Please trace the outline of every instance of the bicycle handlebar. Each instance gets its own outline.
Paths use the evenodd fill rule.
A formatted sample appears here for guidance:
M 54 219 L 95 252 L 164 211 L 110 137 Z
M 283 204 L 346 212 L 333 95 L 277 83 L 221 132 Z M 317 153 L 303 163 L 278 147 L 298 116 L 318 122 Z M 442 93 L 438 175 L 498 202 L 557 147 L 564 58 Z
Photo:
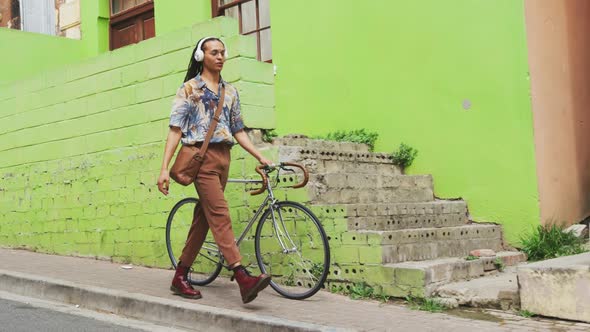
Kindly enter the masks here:
M 268 178 L 267 174 L 273 171 L 278 168 L 283 169 L 287 166 L 295 167 L 301 169 L 303 172 L 304 178 L 302 182 L 292 185 L 286 188 L 295 188 L 293 189 L 304 187 L 307 183 L 309 179 L 309 174 L 303 165 L 287 162 L 283 162 L 278 165 L 273 165 L 269 166 L 263 165 L 258 165 L 255 170 L 261 176 L 262 180 L 262 187 L 256 190 L 250 191 L 250 195 L 257 195 L 263 193 L 268 187 Z

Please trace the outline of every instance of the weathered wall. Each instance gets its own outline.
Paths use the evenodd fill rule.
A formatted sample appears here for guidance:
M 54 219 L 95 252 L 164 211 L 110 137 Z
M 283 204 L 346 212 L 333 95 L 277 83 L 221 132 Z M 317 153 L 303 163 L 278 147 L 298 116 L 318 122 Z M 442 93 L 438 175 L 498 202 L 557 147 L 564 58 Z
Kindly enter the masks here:
M 537 168 L 542 223 L 565 222 L 573 224 L 590 215 L 590 145 L 590 113 L 588 109 L 590 98 L 588 91 L 590 84 L 590 47 L 587 42 L 584 31 L 590 31 L 590 3 L 583 0 L 563 1 L 526 1 L 526 16 L 531 78 L 531 90 L 534 121 Z
M 467 200 L 472 218 L 477 221 L 500 222 L 504 227 L 508 240 L 516 242 L 521 231 L 539 223 L 539 207 L 537 187 L 524 16 L 524 2 L 520 0 L 477 1 L 463 0 L 448 2 L 439 0 L 350 2 L 301 0 L 301 1 L 271 1 L 271 21 L 273 44 L 273 63 L 277 66 L 276 89 L 277 125 L 280 133 L 324 134 L 333 130 L 367 128 L 380 134 L 376 151 L 393 151 L 402 141 L 418 149 L 419 156 L 408 172 L 434 174 L 435 192 L 438 197 L 462 197 Z M 301 24 L 301 17 L 305 17 L 306 24 Z

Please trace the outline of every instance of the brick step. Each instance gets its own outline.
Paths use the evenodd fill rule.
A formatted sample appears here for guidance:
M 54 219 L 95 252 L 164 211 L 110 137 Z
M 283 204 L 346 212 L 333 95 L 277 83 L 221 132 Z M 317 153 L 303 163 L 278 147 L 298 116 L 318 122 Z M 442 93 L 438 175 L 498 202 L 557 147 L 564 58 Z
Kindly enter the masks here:
M 323 174 L 314 174 L 310 176 L 310 181 L 322 184 L 331 189 L 350 188 L 361 190 L 366 189 L 374 190 L 383 188 L 396 190 L 399 189 L 426 189 L 433 190 L 433 180 L 431 175 L 388 175 L 376 176 L 367 174 L 345 173 L 325 173 Z
M 321 160 L 306 159 L 298 161 L 303 164 L 304 164 L 311 174 L 342 173 L 346 173 L 367 174 L 375 177 L 397 175 L 401 175 L 402 173 L 399 167 L 390 163 L 381 163 L 383 162 L 376 163 L 351 161 L 335 160 L 327 160 L 329 159 Z
M 467 205 L 465 201 L 461 200 L 437 200 L 430 202 L 406 203 L 393 203 L 371 204 L 359 204 L 339 205 L 339 207 L 344 207 L 348 217 L 392 216 L 418 215 L 439 214 L 467 214 Z
M 426 214 L 424 215 L 410 215 L 388 216 L 356 217 L 352 217 L 348 218 L 348 229 L 361 231 L 365 230 L 382 231 L 389 231 L 409 229 L 415 229 L 436 227 L 437 228 L 458 226 L 465 225 L 468 221 L 466 214 Z
M 386 164 L 397 167 L 392 162 L 390 154 L 384 153 L 378 153 L 362 151 L 332 149 L 310 148 L 291 146 L 283 146 L 279 146 L 279 155 L 281 161 L 302 161 L 309 160 L 317 162 L 321 160 L 329 160 L 347 162 Z
M 410 295 L 427 297 L 433 295 L 433 292 L 442 285 L 449 283 L 476 278 L 483 276 L 497 270 L 502 267 L 515 265 L 526 260 L 526 255 L 520 252 L 512 251 L 500 251 L 493 257 L 482 257 L 478 259 L 468 261 L 463 257 L 445 258 L 423 261 L 411 261 L 399 263 L 382 265 L 386 268 L 393 270 L 393 274 L 394 278 L 393 285 L 389 290 L 390 295 L 400 297 Z M 498 264 L 500 260 L 502 264 Z
M 367 204 L 372 203 L 376 204 L 387 203 L 405 203 L 428 202 L 435 200 L 432 188 L 418 188 L 414 187 L 400 188 L 383 188 L 373 189 L 367 188 L 363 189 L 349 188 L 330 188 L 320 183 L 312 183 L 308 184 L 308 189 L 310 200 L 314 205 L 337 204 Z
M 471 224 L 463 226 L 434 228 L 411 229 L 391 231 L 359 231 L 360 234 L 365 234 L 369 237 L 379 236 L 382 247 L 382 263 L 395 263 L 409 261 L 419 261 L 447 257 L 460 257 L 467 256 L 470 251 L 475 249 L 488 248 L 497 251 L 502 250 L 502 235 L 501 226 L 485 224 Z
M 388 231 L 407 229 L 438 227 L 447 227 L 464 225 L 468 222 L 467 211 L 467 207 L 465 201 L 442 201 L 411 203 L 385 204 L 358 204 L 344 205 L 347 217 L 349 230 L 365 230 Z
M 362 144 L 349 142 L 342 142 L 313 139 L 308 138 L 303 135 L 288 135 L 283 137 L 277 138 L 273 141 L 273 144 L 277 145 L 298 147 L 308 149 L 316 149 L 340 151 L 365 152 L 369 152 L 369 148 L 366 144 Z

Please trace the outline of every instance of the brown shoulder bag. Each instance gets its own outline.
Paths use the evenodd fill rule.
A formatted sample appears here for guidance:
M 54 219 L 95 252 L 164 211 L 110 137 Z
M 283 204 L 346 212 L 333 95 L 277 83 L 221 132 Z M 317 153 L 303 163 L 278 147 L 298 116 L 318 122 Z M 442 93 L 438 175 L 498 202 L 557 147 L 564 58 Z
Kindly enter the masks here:
M 221 111 L 223 109 L 225 93 L 225 87 L 222 87 L 221 96 L 220 96 L 218 105 L 204 141 L 200 148 L 193 145 L 183 145 L 178 153 L 174 163 L 170 170 L 170 177 L 178 183 L 182 185 L 186 186 L 194 182 L 202 163 L 210 140 L 220 120 Z

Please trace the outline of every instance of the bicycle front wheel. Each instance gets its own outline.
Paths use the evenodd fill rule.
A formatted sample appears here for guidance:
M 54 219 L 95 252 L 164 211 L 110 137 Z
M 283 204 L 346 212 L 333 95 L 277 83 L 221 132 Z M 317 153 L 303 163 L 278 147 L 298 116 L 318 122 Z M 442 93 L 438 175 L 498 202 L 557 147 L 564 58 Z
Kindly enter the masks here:
M 324 230 L 316 216 L 304 206 L 296 202 L 285 201 L 276 203 L 263 214 L 257 226 L 255 237 L 255 250 L 258 264 L 262 272 L 272 277 L 271 287 L 280 294 L 286 298 L 299 300 L 307 298 L 313 295 L 322 288 L 329 272 L 330 256 L 328 240 Z
M 166 244 L 169 257 L 174 268 L 177 268 L 177 260 L 180 256 L 184 247 L 189 233 L 199 200 L 195 198 L 187 198 L 178 202 L 172 209 L 167 220 L 166 231 Z M 211 283 L 219 274 L 222 268 L 222 257 L 210 232 L 209 232 L 202 247 L 193 264 L 189 273 L 188 280 L 193 284 L 202 286 Z M 202 222 L 207 222 L 203 219 Z

